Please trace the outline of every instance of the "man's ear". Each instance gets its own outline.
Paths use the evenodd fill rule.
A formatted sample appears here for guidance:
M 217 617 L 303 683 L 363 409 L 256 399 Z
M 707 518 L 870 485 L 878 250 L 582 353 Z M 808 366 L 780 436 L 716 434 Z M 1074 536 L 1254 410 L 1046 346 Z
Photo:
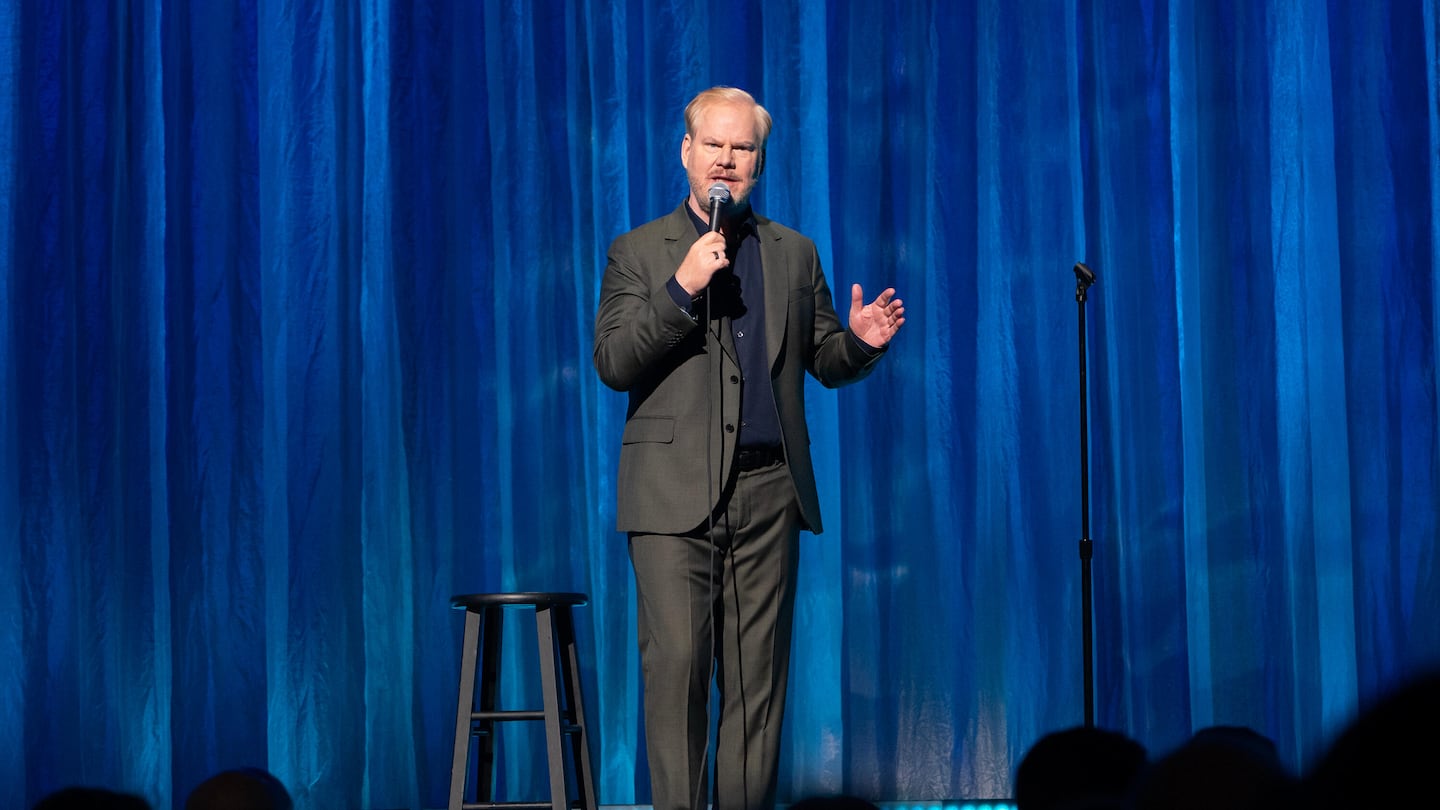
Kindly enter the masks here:
M 757 179 L 762 175 L 765 167 L 766 150 L 763 146 L 759 152 L 757 169 L 756 174 Z
M 691 144 L 691 136 L 687 133 L 682 140 L 681 151 L 680 155 L 682 162 L 682 166 L 685 166 L 688 170 L 688 154 Z

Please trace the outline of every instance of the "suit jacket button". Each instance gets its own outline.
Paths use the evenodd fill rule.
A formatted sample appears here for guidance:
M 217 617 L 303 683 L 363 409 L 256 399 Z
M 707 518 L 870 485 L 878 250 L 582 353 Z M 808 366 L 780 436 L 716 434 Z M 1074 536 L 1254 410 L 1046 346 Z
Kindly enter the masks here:
M 733 424 L 725 424 L 725 431 L 728 433 L 735 433 L 735 428 Z

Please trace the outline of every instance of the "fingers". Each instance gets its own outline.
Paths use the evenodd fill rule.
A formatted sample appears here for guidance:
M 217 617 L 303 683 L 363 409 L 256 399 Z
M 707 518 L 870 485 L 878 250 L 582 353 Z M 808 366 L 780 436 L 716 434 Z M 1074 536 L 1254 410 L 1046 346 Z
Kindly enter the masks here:
M 874 307 L 883 318 L 899 318 L 904 312 L 903 301 L 895 296 L 895 291 L 893 287 L 887 288 L 881 293 L 868 305 L 863 304 L 863 291 L 861 285 L 852 283 L 851 296 L 852 310 L 858 311 L 866 306 Z
M 895 289 L 887 288 L 873 302 L 877 320 L 888 336 L 894 334 L 905 321 L 903 301 L 895 296 Z
M 692 248 L 692 253 L 702 265 L 711 270 L 726 266 L 729 262 L 726 252 L 726 245 L 723 235 L 711 232 L 701 237 Z
M 684 290 L 693 296 L 707 287 L 716 273 L 730 264 L 723 235 L 712 232 L 701 236 L 690 248 L 681 266 L 676 273 L 676 279 Z

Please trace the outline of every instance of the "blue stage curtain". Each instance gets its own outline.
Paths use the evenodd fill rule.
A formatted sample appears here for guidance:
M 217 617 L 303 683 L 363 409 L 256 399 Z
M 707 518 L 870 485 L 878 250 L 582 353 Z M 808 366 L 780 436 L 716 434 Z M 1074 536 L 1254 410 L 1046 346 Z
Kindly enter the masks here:
M 1163 752 L 1203 725 L 1244 724 L 1266 733 L 1302 773 L 1361 706 L 1440 660 L 1440 405 L 1436 374 L 1440 200 L 1440 0 L 1295 2 L 1022 0 L 738 3 L 385 0 L 13 0 L 0 4 L 0 795 L 30 803 L 63 785 L 106 785 L 170 808 L 211 772 L 248 764 L 277 773 L 303 809 L 442 807 L 448 784 L 460 626 L 450 595 L 485 590 L 579 590 L 592 598 L 578 614 L 601 803 L 648 804 L 631 572 L 612 506 L 624 397 L 599 385 L 591 365 L 593 315 L 608 241 L 683 199 L 681 108 L 713 83 L 748 87 L 776 116 L 756 208 L 815 237 L 843 312 L 851 283 L 899 290 L 910 321 L 872 378 L 836 393 L 811 385 L 811 419 L 828 532 L 806 537 L 781 799 L 842 790 L 883 801 L 1006 798 L 1017 761 L 1039 736 L 1085 718 L 1081 539 L 1093 540 L 1094 719 Z M 502 741 L 502 791 L 544 790 L 535 737 L 518 730 Z M 534 653 L 523 643 L 503 673 L 512 699 L 539 701 L 522 677 Z M 1099 277 L 1078 301 L 1076 260 Z

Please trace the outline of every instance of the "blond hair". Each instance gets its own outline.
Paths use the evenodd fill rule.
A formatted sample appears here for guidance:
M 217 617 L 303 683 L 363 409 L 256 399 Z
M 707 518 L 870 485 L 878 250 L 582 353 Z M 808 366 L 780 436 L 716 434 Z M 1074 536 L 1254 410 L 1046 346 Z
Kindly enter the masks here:
M 754 111 L 756 129 L 762 151 L 770 133 L 773 123 L 770 113 L 754 99 L 751 94 L 742 89 L 726 86 L 716 86 L 700 92 L 685 107 L 684 116 L 687 135 L 694 136 L 699 118 L 707 110 L 716 104 L 725 103 L 747 104 L 753 107 Z

